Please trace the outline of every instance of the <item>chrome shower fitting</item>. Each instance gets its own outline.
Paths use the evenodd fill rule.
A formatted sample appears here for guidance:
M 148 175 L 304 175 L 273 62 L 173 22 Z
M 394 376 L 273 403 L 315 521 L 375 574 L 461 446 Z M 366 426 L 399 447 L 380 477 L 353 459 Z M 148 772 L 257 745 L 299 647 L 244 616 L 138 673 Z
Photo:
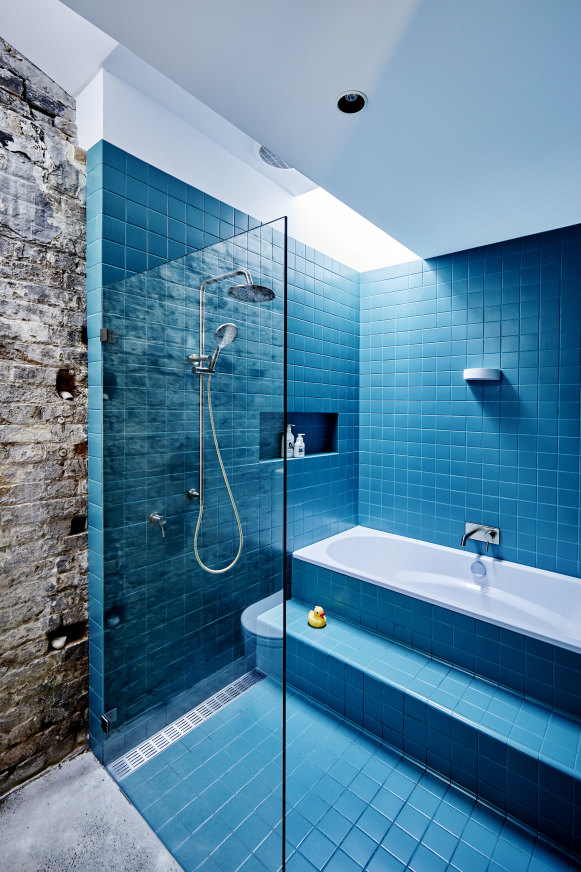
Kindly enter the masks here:
M 237 326 L 230 322 L 220 325 L 215 332 L 216 347 L 211 357 L 205 353 L 205 290 L 209 284 L 219 282 L 240 275 L 244 276 L 246 284 L 230 286 L 228 294 L 241 302 L 261 303 L 274 299 L 275 295 L 271 289 L 258 285 L 254 285 L 250 272 L 243 267 L 205 280 L 200 287 L 199 318 L 200 344 L 199 352 L 189 356 L 194 374 L 200 376 L 199 395 L 199 487 L 197 493 L 191 488 L 187 495 L 192 499 L 199 498 L 199 509 L 194 538 L 194 553 L 197 561 L 203 570 L 212 574 L 222 574 L 234 567 L 240 558 L 243 545 L 243 532 L 237 509 L 222 459 L 216 434 L 213 416 L 210 385 L 221 350 L 236 339 L 238 332 Z M 207 376 L 207 400 L 212 434 L 218 460 L 234 513 L 239 533 L 239 546 L 236 556 L 228 565 L 220 569 L 212 569 L 203 563 L 198 552 L 198 538 L 201 526 L 204 508 L 204 376 Z
M 190 355 L 189 360 L 194 364 L 192 371 L 197 375 L 214 374 L 217 361 L 222 349 L 233 342 L 238 337 L 238 329 L 236 325 L 232 323 L 226 323 L 219 326 L 216 330 L 214 335 L 216 346 L 211 358 L 209 355 Z M 208 360 L 207 366 L 202 365 Z
M 167 522 L 166 518 L 160 512 L 154 512 L 150 514 L 149 519 L 150 524 L 156 525 L 160 527 L 162 535 L 162 538 L 165 538 L 165 530 L 164 528 Z
M 217 361 L 221 351 L 225 347 L 235 341 L 238 335 L 238 329 L 236 325 L 232 323 L 226 323 L 219 326 L 216 330 L 214 335 L 216 346 L 208 366 L 209 370 L 214 374 Z
M 465 522 L 465 532 L 461 540 L 461 546 L 465 548 L 468 539 L 485 542 L 486 544 L 486 551 L 488 554 L 489 545 L 492 544 L 498 545 L 500 537 L 500 530 L 497 528 Z

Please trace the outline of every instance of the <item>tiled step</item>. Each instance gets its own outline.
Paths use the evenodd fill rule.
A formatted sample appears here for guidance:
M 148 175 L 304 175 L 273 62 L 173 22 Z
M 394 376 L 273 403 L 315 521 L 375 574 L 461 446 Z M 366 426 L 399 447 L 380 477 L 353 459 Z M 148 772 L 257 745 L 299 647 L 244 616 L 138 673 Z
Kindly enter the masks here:
M 327 706 L 531 826 L 568 849 L 581 852 L 581 723 L 534 700 L 439 660 L 332 616 L 323 630 L 314 630 L 307 625 L 308 604 L 292 600 L 287 602 L 287 681 Z M 280 655 L 271 656 L 267 645 L 258 644 L 257 668 L 276 676 L 280 666 Z M 266 624 L 282 627 L 282 606 L 278 606 L 260 619 Z
M 440 659 L 581 719 L 581 654 L 459 612 L 343 574 L 327 568 L 314 565 L 294 556 L 292 564 L 292 594 L 298 600 L 320 604 L 333 615 Z

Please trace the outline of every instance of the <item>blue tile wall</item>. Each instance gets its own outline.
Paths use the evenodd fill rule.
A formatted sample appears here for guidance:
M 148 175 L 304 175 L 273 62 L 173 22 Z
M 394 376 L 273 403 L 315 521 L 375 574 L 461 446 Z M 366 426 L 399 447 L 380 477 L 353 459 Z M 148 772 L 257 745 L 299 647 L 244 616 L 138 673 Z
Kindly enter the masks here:
M 358 524 L 457 547 L 465 520 L 483 521 L 501 527 L 500 557 L 579 576 L 579 391 L 581 367 L 581 229 L 575 227 L 430 260 L 360 274 L 290 238 L 288 242 L 288 415 L 337 415 L 337 451 L 288 462 L 287 536 L 288 552 Z M 229 392 L 218 387 L 217 417 L 232 483 L 241 493 L 249 551 L 228 595 L 227 614 L 223 614 L 223 589 L 192 574 L 191 529 L 195 508 L 183 499 L 197 468 L 193 417 L 197 408 L 195 389 L 176 365 L 197 341 L 184 319 L 194 316 L 181 297 L 188 283 L 163 272 L 165 264 L 258 226 L 256 220 L 107 144 L 101 142 L 88 153 L 88 222 L 89 476 L 91 747 L 102 753 L 101 712 L 116 708 L 120 722 L 146 714 L 127 742 L 132 745 L 183 711 L 183 695 L 194 684 L 206 695 L 216 688 L 201 682 L 211 665 L 217 688 L 247 667 L 238 620 L 242 607 L 280 587 L 282 460 L 259 461 L 259 414 L 281 412 L 282 340 L 271 317 L 248 322 L 256 345 L 236 343 L 245 360 L 243 377 Z M 578 697 L 579 665 L 575 655 L 386 591 L 363 589 L 358 582 L 321 570 L 310 588 L 295 569 L 292 592 L 303 599 L 332 601 L 332 609 L 369 628 L 563 710 L 581 715 Z M 210 486 L 207 503 L 221 521 L 206 528 L 205 552 L 216 557 L 218 541 L 236 541 L 228 503 Z M 256 250 L 243 252 L 252 270 L 280 277 L 281 256 L 265 238 Z M 461 379 L 464 367 L 492 365 L 504 370 L 501 385 L 469 386 Z M 174 538 L 165 543 L 143 518 L 161 507 L 168 516 Z M 272 360 L 260 362 L 261 392 L 247 390 L 258 345 L 273 349 Z M 100 345 L 99 327 L 114 326 L 122 341 L 117 345 Z M 247 419 L 241 452 L 236 402 L 243 394 Z M 157 276 L 170 287 L 161 307 L 153 285 Z M 151 359 L 162 347 L 168 364 L 161 368 Z M 121 630 L 103 625 L 121 614 Z M 150 286 L 142 283 L 143 270 L 149 270 Z
M 103 347 L 104 436 L 103 471 L 105 485 L 104 536 L 105 706 L 117 709 L 117 725 L 146 712 L 145 732 L 151 732 L 156 716 L 170 716 L 159 707 L 172 701 L 171 712 L 175 717 L 178 697 L 182 702 L 182 712 L 252 667 L 245 654 L 239 618 L 244 607 L 282 588 L 282 482 L 265 475 L 259 463 L 256 413 L 261 409 L 282 409 L 283 351 L 283 234 L 262 226 L 231 241 L 171 262 L 103 289 L 103 318 L 114 339 Z M 194 561 L 193 540 L 199 505 L 187 498 L 187 491 L 198 483 L 198 382 L 193 378 L 187 354 L 198 347 L 198 289 L 208 270 L 214 273 L 227 272 L 234 262 L 250 266 L 257 282 L 273 287 L 277 298 L 266 306 L 252 307 L 224 296 L 217 284 L 206 293 L 207 335 L 223 320 L 234 321 L 240 329 L 236 345 L 222 354 L 217 374 L 212 380 L 214 414 L 224 462 L 243 523 L 245 545 L 242 557 L 226 578 L 205 574 Z M 224 566 L 238 551 L 238 531 L 212 442 L 206 409 L 205 448 L 205 513 L 198 543 L 201 559 L 211 567 Z M 166 516 L 165 536 L 147 520 L 154 510 Z M 253 263 L 253 248 L 260 248 L 259 262 Z
M 110 759 L 248 669 L 240 627 L 240 613 L 246 605 L 282 587 L 282 483 L 258 464 L 258 432 L 251 423 L 259 408 L 282 411 L 283 352 L 283 237 L 280 231 L 258 227 L 257 221 L 102 142 L 89 152 L 88 164 L 90 419 L 90 534 L 92 650 L 91 669 L 92 708 L 91 743 L 94 750 Z M 197 290 L 208 271 L 229 258 L 251 269 L 257 280 L 276 288 L 276 301 L 261 308 L 221 299 L 210 288 L 207 296 L 208 336 L 218 319 L 235 320 L 241 328 L 236 347 L 236 367 L 231 354 L 224 352 L 213 386 L 215 414 L 224 461 L 244 520 L 245 548 L 242 560 L 229 575 L 228 596 L 215 577 L 202 574 L 191 554 L 197 506 L 186 498 L 186 490 L 197 483 L 197 387 L 186 361 L 197 344 Z M 199 542 L 201 556 L 211 565 L 221 565 L 237 548 L 237 533 L 207 428 L 206 437 L 206 519 Z M 98 716 L 112 711 L 116 733 L 104 746 Z M 165 539 L 147 521 L 150 511 L 161 511 L 168 518 Z M 114 341 L 100 344 L 99 327 L 108 327 Z M 227 243 L 217 241 L 251 229 L 252 233 Z M 197 248 L 213 245 L 212 254 L 195 255 Z M 119 726 L 132 725 L 119 745 Z M 259 390 L 247 391 L 248 379 Z
M 293 597 L 312 603 L 320 603 L 330 612 L 355 624 L 433 656 L 575 716 L 581 716 L 581 699 L 578 690 L 581 685 L 581 655 L 573 652 L 376 585 L 294 558 L 293 563 Z
M 579 403 L 581 344 L 581 226 L 576 226 L 436 258 L 364 273 L 361 277 L 361 349 L 359 523 L 379 529 L 458 548 L 466 520 L 496 525 L 501 529 L 501 558 L 577 576 L 580 572 L 579 477 Z M 470 385 L 463 381 L 462 369 L 474 366 L 500 367 L 504 375 L 500 384 Z
M 101 141 L 87 152 L 87 219 L 88 229 L 87 258 L 88 274 L 97 273 L 96 287 L 112 284 L 130 275 L 142 272 L 257 226 L 258 221 L 224 203 L 140 160 L 105 141 Z
M 282 250 L 252 218 L 102 141 L 88 153 L 88 319 L 90 378 L 90 541 L 92 624 L 92 748 L 101 753 L 100 712 L 116 709 L 117 726 L 132 722 L 122 747 L 106 740 L 110 755 L 130 747 L 199 701 L 189 690 L 205 696 L 247 669 L 239 622 L 243 607 L 281 588 L 282 496 L 282 461 L 259 463 L 259 413 L 282 413 L 282 310 Z M 359 274 L 290 239 L 288 245 L 289 287 L 289 410 L 338 414 L 337 453 L 289 463 L 289 547 L 298 547 L 353 525 L 357 517 L 356 455 L 358 419 Z M 200 574 L 191 552 L 196 507 L 185 498 L 186 489 L 197 484 L 197 389 L 183 361 L 197 344 L 197 290 L 209 267 L 197 269 L 196 250 L 211 245 L 236 258 L 267 284 L 281 282 L 273 307 L 247 307 L 245 331 L 236 342 L 235 382 L 214 379 L 216 417 L 224 458 L 245 524 L 244 560 L 228 577 L 229 590 Z M 238 539 L 224 488 L 207 484 L 207 513 L 201 549 L 209 561 L 220 562 L 219 544 L 235 554 Z M 241 323 L 242 313 L 208 291 L 208 315 Z M 150 511 L 161 511 L 168 517 L 166 541 L 146 522 Z M 209 435 L 206 452 L 208 480 L 221 481 Z M 99 328 L 109 327 L 117 342 L 101 345 Z M 231 349 L 220 358 L 221 372 L 228 372 Z M 249 241 L 222 242 L 250 230 Z M 203 680 L 211 672 L 215 686 Z
M 293 423 L 293 413 L 332 413 L 338 415 L 336 433 L 337 453 L 293 461 L 287 468 L 287 543 L 289 552 L 354 526 L 357 522 L 357 466 L 359 411 L 359 273 L 300 243 L 291 240 L 289 246 L 288 299 L 288 335 L 287 406 L 289 422 Z M 305 441 L 309 453 L 309 435 L 307 431 Z

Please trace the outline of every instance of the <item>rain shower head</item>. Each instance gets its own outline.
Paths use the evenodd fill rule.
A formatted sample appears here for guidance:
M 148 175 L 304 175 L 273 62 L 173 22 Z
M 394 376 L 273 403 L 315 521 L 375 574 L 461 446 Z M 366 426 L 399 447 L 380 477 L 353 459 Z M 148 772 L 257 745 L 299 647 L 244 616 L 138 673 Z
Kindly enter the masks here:
M 252 284 L 235 285 L 230 287 L 228 293 L 235 299 L 243 302 L 258 303 L 262 303 L 270 301 L 275 298 L 275 294 L 273 290 L 264 286 Z
M 226 323 L 219 326 L 216 330 L 214 336 L 216 347 L 209 364 L 209 369 L 212 373 L 215 369 L 215 367 L 221 350 L 226 346 L 234 342 L 238 335 L 238 329 L 236 325 L 232 323 Z

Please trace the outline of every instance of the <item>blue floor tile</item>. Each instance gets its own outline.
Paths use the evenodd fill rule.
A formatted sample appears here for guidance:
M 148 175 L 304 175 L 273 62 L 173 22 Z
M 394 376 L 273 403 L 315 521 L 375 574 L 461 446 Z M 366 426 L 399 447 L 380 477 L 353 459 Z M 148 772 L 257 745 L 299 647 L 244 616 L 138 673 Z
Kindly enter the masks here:
M 357 826 L 354 826 L 341 844 L 341 849 L 345 852 L 364 869 L 369 860 L 376 850 L 377 844 L 370 836 L 365 833 Z
M 384 847 L 398 859 L 403 863 L 407 864 L 411 858 L 417 846 L 418 842 L 414 837 L 399 827 L 394 823 L 382 841 L 382 846 Z
M 369 862 L 366 872 L 404 872 L 407 866 L 391 854 L 381 846 L 380 846 Z
M 581 872 L 581 868 L 535 836 L 393 749 L 298 694 L 289 694 L 287 702 L 287 872 L 483 872 Z M 279 685 L 267 678 L 174 745 L 131 775 L 120 784 L 187 872 L 278 872 L 281 866 L 281 723 L 282 697 Z
M 325 867 L 324 872 L 361 872 L 361 865 L 342 850 L 338 849 L 333 855 Z
M 213 852 L 212 859 L 223 872 L 229 872 L 238 868 L 248 858 L 248 848 L 234 833 L 226 838 L 224 842 Z
M 372 806 L 368 806 L 363 813 L 357 822 L 357 826 L 377 843 L 380 843 L 389 828 L 391 821 Z
M 312 830 L 299 847 L 299 852 L 318 870 L 322 870 L 329 859 L 335 850 L 335 845 L 322 833 L 317 830 Z
M 308 861 L 302 854 L 296 852 L 288 859 L 285 865 L 286 872 L 315 872 L 315 867 L 311 864 Z
M 424 844 L 419 844 L 407 868 L 413 872 L 444 872 L 448 867 L 448 863 L 429 849 Z

